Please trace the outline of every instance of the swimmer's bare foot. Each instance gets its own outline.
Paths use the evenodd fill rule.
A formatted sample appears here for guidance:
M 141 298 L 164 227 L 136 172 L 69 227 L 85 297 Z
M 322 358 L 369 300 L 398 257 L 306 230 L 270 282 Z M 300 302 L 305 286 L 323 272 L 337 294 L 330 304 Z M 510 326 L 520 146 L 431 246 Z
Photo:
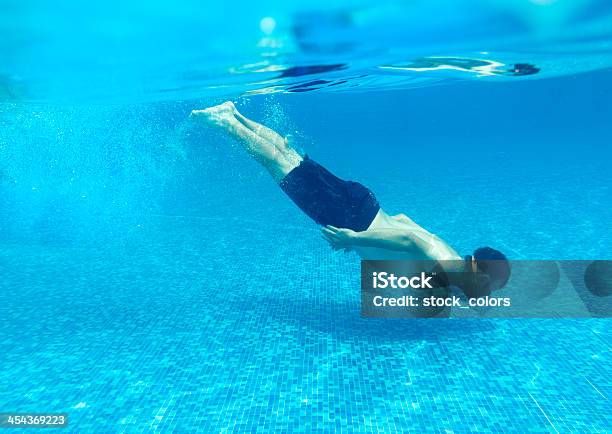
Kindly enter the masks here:
M 232 119 L 236 111 L 234 104 L 230 100 L 219 105 L 207 108 L 203 110 L 193 110 L 190 115 L 191 118 L 198 120 L 204 123 L 218 126 L 222 126 Z

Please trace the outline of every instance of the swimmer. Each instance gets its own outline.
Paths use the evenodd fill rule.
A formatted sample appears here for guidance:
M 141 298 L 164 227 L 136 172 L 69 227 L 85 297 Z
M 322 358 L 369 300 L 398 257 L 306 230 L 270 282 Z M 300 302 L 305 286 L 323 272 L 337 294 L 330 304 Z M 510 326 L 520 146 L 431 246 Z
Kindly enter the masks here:
M 475 73 L 479 76 L 505 75 L 508 76 L 523 76 L 536 74 L 541 70 L 533 65 L 526 63 L 520 63 L 509 65 L 499 62 L 491 60 L 477 59 L 457 57 L 437 57 L 433 56 L 418 59 L 408 64 L 401 64 L 381 66 L 380 69 L 403 70 L 419 72 L 442 70 L 456 70 L 466 72 Z
M 222 129 L 239 141 L 248 153 L 267 170 L 274 180 L 287 195 L 304 213 L 321 226 L 322 235 L 334 250 L 355 251 L 364 259 L 393 260 L 411 260 L 426 263 L 439 263 L 448 278 L 448 284 L 461 287 L 469 298 L 489 295 L 493 290 L 503 287 L 509 278 L 510 266 L 505 256 L 500 252 L 488 247 L 479 248 L 474 253 L 463 258 L 446 242 L 428 231 L 403 214 L 389 215 L 380 206 L 377 199 L 371 190 L 357 182 L 340 179 L 308 156 L 299 154 L 287 139 L 271 129 L 247 118 L 238 111 L 231 101 L 216 106 L 191 112 L 191 118 Z M 416 268 L 415 273 L 425 270 Z

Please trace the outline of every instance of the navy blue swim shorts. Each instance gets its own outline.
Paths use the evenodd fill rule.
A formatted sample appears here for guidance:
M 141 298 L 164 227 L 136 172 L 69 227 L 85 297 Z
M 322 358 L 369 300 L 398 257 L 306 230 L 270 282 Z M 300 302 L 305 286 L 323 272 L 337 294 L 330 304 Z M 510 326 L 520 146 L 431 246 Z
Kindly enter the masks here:
M 367 188 L 359 183 L 340 179 L 306 155 L 302 162 L 282 179 L 280 183 L 281 188 L 303 212 L 320 225 L 330 225 L 341 228 L 348 228 L 358 232 L 366 230 L 374 219 L 380 207 L 375 195 Z

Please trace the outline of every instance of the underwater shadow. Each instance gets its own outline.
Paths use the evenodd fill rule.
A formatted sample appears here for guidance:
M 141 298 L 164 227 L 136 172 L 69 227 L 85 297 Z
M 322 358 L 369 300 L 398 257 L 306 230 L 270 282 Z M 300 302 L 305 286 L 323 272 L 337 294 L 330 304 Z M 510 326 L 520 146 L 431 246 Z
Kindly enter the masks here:
M 492 332 L 497 328 L 492 321 L 485 319 L 469 318 L 392 318 L 386 319 L 361 317 L 357 292 L 355 302 L 341 303 L 331 300 L 323 303 L 314 301 L 322 299 L 309 297 L 300 301 L 294 298 L 285 298 L 248 295 L 249 303 L 266 307 L 267 315 L 276 316 L 275 321 L 291 323 L 315 331 L 336 336 L 341 339 L 366 338 L 376 338 L 377 342 L 436 341 L 447 338 L 464 338 L 470 335 Z M 293 312 L 292 316 L 280 313 Z

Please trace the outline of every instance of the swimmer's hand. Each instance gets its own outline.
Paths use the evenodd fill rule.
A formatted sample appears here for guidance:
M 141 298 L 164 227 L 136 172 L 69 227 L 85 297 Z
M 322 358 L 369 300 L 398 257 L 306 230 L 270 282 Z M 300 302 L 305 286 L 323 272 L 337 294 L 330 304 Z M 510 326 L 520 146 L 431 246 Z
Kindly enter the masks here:
M 343 250 L 346 252 L 350 252 L 353 248 L 353 243 L 354 237 L 356 233 L 353 230 L 344 228 L 337 228 L 328 224 L 327 226 L 321 228 L 322 233 L 323 237 L 330 245 L 333 250 Z

